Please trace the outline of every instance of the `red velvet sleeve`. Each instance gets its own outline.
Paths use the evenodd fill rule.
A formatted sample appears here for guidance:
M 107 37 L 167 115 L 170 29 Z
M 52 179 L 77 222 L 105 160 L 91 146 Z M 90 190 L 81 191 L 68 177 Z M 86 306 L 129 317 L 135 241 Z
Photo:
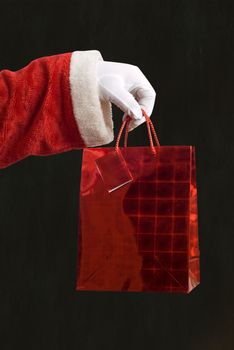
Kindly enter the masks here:
M 71 53 L 65 53 L 52 56 L 42 57 L 30 62 L 27 66 L 17 71 L 4 70 L 0 71 L 0 168 L 3 168 L 24 158 L 30 155 L 50 155 L 73 149 L 85 148 L 85 144 L 82 138 L 77 124 L 74 117 L 69 82 L 69 72 Z

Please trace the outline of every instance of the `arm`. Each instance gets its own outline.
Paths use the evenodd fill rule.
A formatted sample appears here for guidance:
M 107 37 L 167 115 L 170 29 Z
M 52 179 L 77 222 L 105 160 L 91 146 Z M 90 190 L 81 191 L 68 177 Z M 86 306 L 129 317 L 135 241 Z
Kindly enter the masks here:
M 90 50 L 88 51 L 78 51 L 39 58 L 31 62 L 25 67 L 15 72 L 8 70 L 0 70 L 0 169 L 31 155 L 49 155 L 73 149 L 103 145 L 111 142 L 114 138 L 111 105 L 110 101 L 103 101 L 99 99 L 96 75 L 96 63 L 103 60 L 99 51 Z

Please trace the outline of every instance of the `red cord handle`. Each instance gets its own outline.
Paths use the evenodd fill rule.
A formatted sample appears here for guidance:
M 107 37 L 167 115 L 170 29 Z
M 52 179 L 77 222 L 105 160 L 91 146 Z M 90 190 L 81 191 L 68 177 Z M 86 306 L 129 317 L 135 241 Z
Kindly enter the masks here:
M 141 109 L 144 116 L 146 120 L 146 123 L 149 137 L 151 149 L 152 149 L 153 153 L 155 153 L 155 149 L 154 147 L 153 140 L 151 132 L 152 131 L 156 145 L 159 147 L 160 145 L 154 126 L 150 118 L 143 109 Z M 116 151 L 118 150 L 119 146 L 120 139 L 124 128 L 126 124 L 124 142 L 124 147 L 127 147 L 127 142 L 129 130 L 129 124 L 131 120 L 131 116 L 127 115 L 122 124 L 118 134 L 115 147 Z

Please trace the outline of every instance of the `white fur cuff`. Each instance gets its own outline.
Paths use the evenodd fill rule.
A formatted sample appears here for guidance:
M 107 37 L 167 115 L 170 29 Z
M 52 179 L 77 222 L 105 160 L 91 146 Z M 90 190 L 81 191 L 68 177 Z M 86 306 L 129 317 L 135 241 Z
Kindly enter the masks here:
M 112 112 L 111 103 L 107 101 L 101 101 L 99 97 L 97 80 L 96 65 L 99 60 L 103 60 L 100 52 L 96 50 L 88 50 L 86 51 L 76 51 L 72 52 L 70 66 L 70 79 L 71 95 L 74 115 L 82 138 L 86 146 L 89 147 L 97 146 L 107 144 L 113 141 L 114 138 Z

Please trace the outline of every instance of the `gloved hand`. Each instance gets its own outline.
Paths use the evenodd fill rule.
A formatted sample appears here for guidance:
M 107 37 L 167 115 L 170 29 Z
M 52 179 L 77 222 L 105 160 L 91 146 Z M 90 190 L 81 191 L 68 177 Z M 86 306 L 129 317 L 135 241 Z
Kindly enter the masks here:
M 139 68 L 136 66 L 124 63 L 119 63 L 107 61 L 98 61 L 97 66 L 97 78 L 99 90 L 99 98 L 110 102 L 114 104 L 124 112 L 122 120 L 129 114 L 132 119 L 129 125 L 129 131 L 134 129 L 145 121 L 145 118 L 142 114 L 141 107 L 150 116 L 152 113 L 156 97 L 156 93 L 152 86 Z

